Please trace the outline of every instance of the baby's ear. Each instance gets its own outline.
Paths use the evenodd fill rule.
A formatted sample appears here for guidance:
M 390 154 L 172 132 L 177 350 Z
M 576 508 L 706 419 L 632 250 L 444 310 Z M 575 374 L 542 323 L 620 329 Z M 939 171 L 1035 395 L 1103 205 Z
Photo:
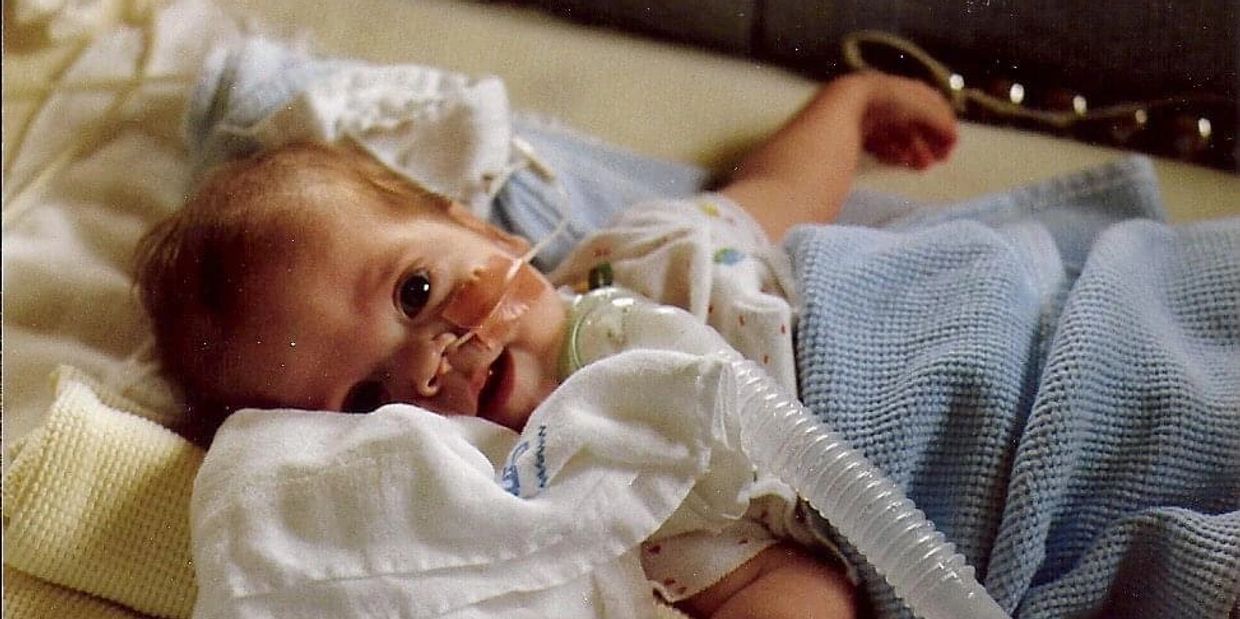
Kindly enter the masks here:
M 465 206 L 457 202 L 451 202 L 447 210 L 447 215 L 455 222 L 467 228 L 484 236 L 498 245 L 503 249 L 516 257 L 524 254 L 531 248 L 528 241 L 522 237 L 508 233 L 484 221 L 476 216 Z

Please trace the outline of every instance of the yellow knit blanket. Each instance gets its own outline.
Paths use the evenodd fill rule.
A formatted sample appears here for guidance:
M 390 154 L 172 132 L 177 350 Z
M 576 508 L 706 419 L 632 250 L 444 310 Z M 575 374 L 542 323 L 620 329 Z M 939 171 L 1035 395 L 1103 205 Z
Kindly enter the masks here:
M 131 402 L 102 390 L 79 371 L 62 367 L 56 374 L 56 397 L 44 425 L 13 447 L 3 481 L 5 609 L 17 617 L 112 617 L 132 615 L 125 608 L 147 615 L 178 618 L 190 616 L 196 591 L 191 560 L 188 512 L 194 477 L 203 457 L 202 450 L 158 424 L 138 416 L 142 411 Z

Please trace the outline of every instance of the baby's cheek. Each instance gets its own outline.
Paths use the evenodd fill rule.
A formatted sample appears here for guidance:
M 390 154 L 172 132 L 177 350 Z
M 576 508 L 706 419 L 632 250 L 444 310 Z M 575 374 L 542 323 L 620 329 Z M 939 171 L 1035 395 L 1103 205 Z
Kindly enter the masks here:
M 537 315 L 543 354 L 553 377 L 558 376 L 559 359 L 567 333 L 569 316 L 560 297 L 554 293 L 545 298 Z
M 528 417 L 538 405 L 545 401 L 559 385 L 558 366 L 558 359 L 550 358 L 553 363 L 548 363 L 549 358 L 545 355 L 538 356 L 531 351 L 520 353 L 527 360 L 523 366 L 527 369 L 521 380 L 523 384 L 520 388 L 522 402 L 518 403 L 516 408 L 524 411 L 523 416 Z

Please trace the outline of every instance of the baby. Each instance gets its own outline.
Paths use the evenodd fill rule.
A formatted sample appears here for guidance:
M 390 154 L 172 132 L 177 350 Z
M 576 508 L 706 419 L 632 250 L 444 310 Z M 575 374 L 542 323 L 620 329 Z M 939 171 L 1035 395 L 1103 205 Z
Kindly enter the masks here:
M 478 220 L 465 207 L 419 189 L 365 155 L 345 149 L 303 143 L 225 164 L 213 172 L 179 213 L 149 234 L 141 247 L 139 285 L 168 374 L 182 385 L 195 417 L 212 426 L 233 409 L 283 407 L 364 413 L 388 402 L 409 402 L 443 414 L 479 416 L 517 431 L 560 382 L 559 364 L 567 317 L 565 295 L 522 260 L 529 243 Z M 624 214 L 616 228 L 587 241 L 551 278 L 561 283 L 580 284 L 586 270 L 605 261 L 615 266 L 616 281 L 662 302 L 681 305 L 716 327 L 743 354 L 767 364 L 792 389 L 789 284 L 771 243 L 796 223 L 832 221 L 848 192 L 863 147 L 885 161 L 922 169 L 948 156 L 955 140 L 955 120 L 949 105 L 936 91 L 917 82 L 869 73 L 846 76 L 827 85 L 792 119 L 741 162 L 719 194 L 689 203 L 682 221 L 674 208 L 655 207 Z M 794 544 L 774 543 L 714 579 L 664 595 L 695 617 L 848 617 L 856 613 L 852 587 L 842 572 Z M 697 240 L 710 264 L 685 256 L 676 243 L 701 233 Z M 734 266 L 748 258 L 744 269 L 717 279 L 712 269 Z M 652 562 L 646 575 L 660 583 L 662 566 Z

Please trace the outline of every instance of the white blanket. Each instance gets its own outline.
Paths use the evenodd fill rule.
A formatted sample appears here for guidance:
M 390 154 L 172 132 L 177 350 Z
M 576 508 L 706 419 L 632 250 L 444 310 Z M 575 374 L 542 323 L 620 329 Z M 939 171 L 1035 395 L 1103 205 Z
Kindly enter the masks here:
M 333 616 L 404 616 L 645 617 L 654 611 L 636 550 L 641 542 L 690 530 L 721 529 L 742 516 L 754 494 L 771 492 L 790 499 L 791 492 L 764 476 L 756 482 L 753 467 L 739 451 L 735 428 L 727 421 L 737 405 L 729 366 L 714 357 L 643 349 L 604 359 L 573 374 L 531 417 L 522 435 L 481 419 L 439 416 L 408 405 L 391 405 L 365 416 L 292 411 L 241 411 L 223 425 L 196 481 L 192 509 L 193 552 L 200 590 L 195 617 Z
M 38 81 L 49 93 L 10 96 L 10 79 L 5 81 L 6 145 L 3 224 L 4 318 L 4 438 L 6 443 L 27 434 L 42 421 L 54 395 L 48 377 L 58 365 L 71 364 L 154 413 L 158 423 L 175 427 L 179 415 L 165 384 L 152 375 L 143 346 L 151 337 L 133 292 L 132 249 L 140 234 L 182 204 L 189 175 L 180 127 L 187 94 L 208 47 L 238 36 L 238 25 L 207 0 L 179 0 L 156 12 L 149 24 L 120 24 L 96 34 L 54 79 Z M 28 126 L 8 129 L 9 106 L 24 100 L 44 104 L 30 113 Z

